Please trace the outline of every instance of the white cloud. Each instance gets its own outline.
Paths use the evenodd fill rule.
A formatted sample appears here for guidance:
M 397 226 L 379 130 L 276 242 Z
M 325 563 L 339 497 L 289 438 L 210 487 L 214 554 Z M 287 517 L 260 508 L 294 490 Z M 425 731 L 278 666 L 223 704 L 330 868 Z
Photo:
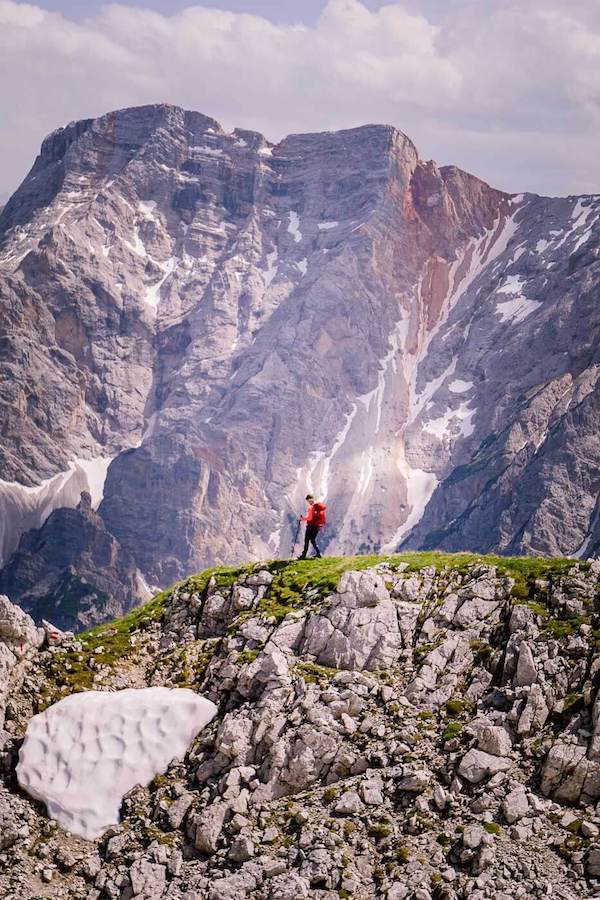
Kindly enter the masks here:
M 341 128 L 371 122 L 396 124 L 414 140 L 423 157 L 463 166 L 500 188 L 558 194 L 600 190 L 596 166 L 600 141 L 598 66 L 600 54 L 600 15 L 596 0 L 565 6 L 554 0 L 505 0 L 500 4 L 454 4 L 451 14 L 427 18 L 427 0 L 390 4 L 373 13 L 357 0 L 330 0 L 316 25 L 277 25 L 257 16 L 193 6 L 169 16 L 131 6 L 111 5 L 77 23 L 29 4 L 0 0 L 0 119 L 3 129 L 0 192 L 13 189 L 34 158 L 44 134 L 73 119 L 99 115 L 112 109 L 150 102 L 171 102 L 212 115 L 228 127 L 239 126 L 263 131 L 273 141 L 293 132 Z

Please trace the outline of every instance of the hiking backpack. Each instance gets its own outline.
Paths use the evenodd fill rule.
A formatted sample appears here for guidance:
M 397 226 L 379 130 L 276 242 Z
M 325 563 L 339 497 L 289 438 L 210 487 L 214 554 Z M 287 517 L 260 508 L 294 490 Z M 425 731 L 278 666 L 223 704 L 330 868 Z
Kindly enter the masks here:
M 312 507 L 313 511 L 312 520 L 312 524 L 320 528 L 325 526 L 326 522 L 326 504 L 315 502 Z

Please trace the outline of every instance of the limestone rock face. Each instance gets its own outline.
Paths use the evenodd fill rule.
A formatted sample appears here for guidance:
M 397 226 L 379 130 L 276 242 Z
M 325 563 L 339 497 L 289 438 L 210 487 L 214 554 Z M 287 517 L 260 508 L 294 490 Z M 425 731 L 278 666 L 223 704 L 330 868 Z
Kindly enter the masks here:
M 503 193 L 455 167 L 421 161 L 411 140 L 395 128 L 377 125 L 324 134 L 291 135 L 275 146 L 253 131 L 226 132 L 209 117 L 165 104 L 120 111 L 70 125 L 48 136 L 30 173 L 0 214 L 1 342 L 0 552 L 6 565 L 26 530 L 39 529 L 54 508 L 77 506 L 82 489 L 89 491 L 107 530 L 151 585 L 164 585 L 209 563 L 289 555 L 296 521 L 307 488 L 327 499 L 329 520 L 324 539 L 330 553 L 402 546 L 591 555 L 600 537 L 596 489 L 600 468 L 598 433 L 598 214 L 599 197 L 550 198 Z M 471 603 L 482 608 L 489 600 L 478 594 Z

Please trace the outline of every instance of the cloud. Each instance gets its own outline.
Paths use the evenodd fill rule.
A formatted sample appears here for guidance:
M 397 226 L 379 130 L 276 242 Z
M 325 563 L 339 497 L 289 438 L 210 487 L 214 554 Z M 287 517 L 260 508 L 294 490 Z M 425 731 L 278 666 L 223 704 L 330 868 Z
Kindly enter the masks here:
M 275 141 L 290 132 L 336 129 L 371 122 L 394 123 L 412 138 L 424 158 L 461 165 L 500 188 L 556 194 L 598 191 L 597 167 L 600 139 L 600 89 L 597 76 L 600 53 L 600 15 L 596 0 L 583 0 L 568 7 L 553 0 L 500 0 L 494 3 L 455 2 L 449 13 L 433 16 L 429 0 L 392 3 L 372 12 L 358 0 L 329 0 L 315 26 L 276 24 L 258 16 L 193 5 L 171 16 L 140 8 L 110 4 L 94 15 L 76 22 L 29 4 L 0 0 L 0 120 L 3 129 L 0 193 L 14 189 L 33 160 L 44 134 L 71 120 L 99 115 L 112 109 L 150 102 L 171 102 L 212 115 L 226 126 L 258 129 Z

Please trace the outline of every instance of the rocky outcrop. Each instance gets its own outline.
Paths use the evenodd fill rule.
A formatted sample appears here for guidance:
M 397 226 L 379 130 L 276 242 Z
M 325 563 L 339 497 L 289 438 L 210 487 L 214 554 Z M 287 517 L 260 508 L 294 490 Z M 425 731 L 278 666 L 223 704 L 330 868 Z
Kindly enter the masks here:
M 41 880 L 69 896 L 203 898 L 353 897 L 414 900 L 528 896 L 595 897 L 599 889 L 600 782 L 594 776 L 598 736 L 597 612 L 595 606 L 600 570 L 596 563 L 430 557 L 428 566 L 418 557 L 365 558 L 220 570 L 191 578 L 126 619 L 38 653 L 29 663 L 23 684 L 7 706 L 4 761 L 9 786 L 17 743 L 31 714 L 66 693 L 88 687 L 103 691 L 135 686 L 187 686 L 212 698 L 220 710 L 186 756 L 147 788 L 135 788 L 124 800 L 121 824 L 90 846 L 50 827 L 39 811 L 8 790 L 0 792 L 0 813 L 8 838 L 0 889 L 25 892 Z
M 19 663 L 33 653 L 43 644 L 45 637 L 44 628 L 37 628 L 31 617 L 10 602 L 7 597 L 0 595 L 0 736 L 2 733 L 6 704 L 14 685 L 15 679 L 20 667 Z
M 0 573 L 0 591 L 19 599 L 20 605 L 38 621 L 48 615 L 58 627 L 77 630 L 120 615 L 151 595 L 132 558 L 106 529 L 102 519 L 92 508 L 89 494 L 83 493 L 77 509 L 61 508 L 52 512 L 40 529 L 28 531 L 22 537 L 17 550 L 6 567 Z
M 399 546 L 589 556 L 597 550 L 598 416 L 598 197 L 549 198 L 501 193 L 461 170 L 422 161 L 409 138 L 393 127 L 374 125 L 333 133 L 289 136 L 275 146 L 253 131 L 226 132 L 208 117 L 164 104 L 116 112 L 59 129 L 45 141 L 34 168 L 0 215 L 1 312 L 0 415 L 3 425 L 0 495 L 0 549 L 6 565 L 23 531 L 40 527 L 53 508 L 76 506 L 81 490 L 89 490 L 108 531 L 150 584 L 164 585 L 207 564 L 289 555 L 296 517 L 308 488 L 328 499 L 327 541 L 329 552 L 359 552 Z

